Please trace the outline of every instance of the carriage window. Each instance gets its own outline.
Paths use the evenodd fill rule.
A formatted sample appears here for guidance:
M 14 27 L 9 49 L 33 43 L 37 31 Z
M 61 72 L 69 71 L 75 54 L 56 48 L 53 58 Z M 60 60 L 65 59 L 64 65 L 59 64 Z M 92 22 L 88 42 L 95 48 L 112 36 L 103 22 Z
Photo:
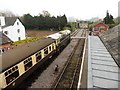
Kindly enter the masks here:
M 52 51 L 52 47 L 50 45 L 49 47 L 49 51 Z
M 15 66 L 15 69 L 18 69 L 18 66 Z
M 29 58 L 24 61 L 25 67 L 25 71 L 29 69 L 32 65 L 32 58 L 31 57 Z
M 12 71 L 16 70 L 14 69 L 16 68 L 12 68 Z
M 36 54 L 36 61 L 39 62 L 37 61 L 41 60 L 41 53 L 37 53 L 39 54 Z
M 10 69 L 4 73 L 6 77 L 13 73 L 14 71 L 18 70 L 18 66 L 16 66 Z
M 9 75 L 8 74 L 8 72 L 5 72 L 5 76 Z
M 16 71 L 7 77 L 6 78 L 6 83 L 8 84 L 14 80 L 19 76 L 19 74 L 18 70 Z
M 24 64 L 26 64 L 30 61 L 32 60 L 31 56 L 30 58 L 27 58 L 24 62 Z
M 9 70 L 8 72 L 10 75 L 11 71 L 11 70 Z
M 25 66 L 25 71 L 29 69 L 32 65 L 32 61 L 28 62 Z
M 44 50 L 44 54 L 47 55 L 48 53 L 48 48 L 45 48 Z

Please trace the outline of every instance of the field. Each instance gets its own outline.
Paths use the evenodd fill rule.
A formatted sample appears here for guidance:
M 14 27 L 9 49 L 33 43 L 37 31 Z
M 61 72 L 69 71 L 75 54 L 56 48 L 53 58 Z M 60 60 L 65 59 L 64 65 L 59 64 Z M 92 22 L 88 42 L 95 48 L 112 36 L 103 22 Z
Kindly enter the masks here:
M 29 37 L 41 37 L 49 35 L 57 32 L 58 31 L 53 31 L 41 30 L 26 30 L 26 35 Z

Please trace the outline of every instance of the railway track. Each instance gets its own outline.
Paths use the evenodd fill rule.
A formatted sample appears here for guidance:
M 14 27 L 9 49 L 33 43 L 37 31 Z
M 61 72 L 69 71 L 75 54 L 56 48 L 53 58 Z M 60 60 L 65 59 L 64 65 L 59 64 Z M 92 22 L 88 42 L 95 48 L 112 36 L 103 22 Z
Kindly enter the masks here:
M 77 44 L 75 48 L 74 49 L 74 50 L 69 58 L 67 63 L 66 63 L 65 67 L 62 72 L 57 81 L 55 85 L 54 84 L 54 89 L 56 90 L 60 88 L 69 88 L 70 89 L 77 88 L 79 77 L 80 70 L 81 66 L 82 59 L 83 51 L 85 40 L 84 38 L 80 39 L 79 39 Z M 81 37 L 85 37 L 86 35 L 86 33 L 83 29 L 81 36 Z M 73 35 L 77 34 L 79 32 L 75 32 L 74 34 Z
M 52 59 L 47 61 L 49 62 L 47 62 L 36 70 L 33 74 L 32 74 L 17 87 L 18 88 L 20 88 L 29 89 L 29 88 L 32 84 L 41 74 L 45 69 L 46 71 L 46 69 L 54 60 L 57 56 L 56 55 L 51 58 L 49 59 Z M 72 36 L 74 36 L 80 31 L 76 30 L 78 31 L 73 32 Z M 84 31 L 83 34 L 85 33 Z M 81 32 L 80 34 L 82 34 Z M 77 66 L 76 65 L 76 67 L 77 67 Z M 76 69 L 76 71 L 77 71 L 77 70 Z M 33 78 L 33 76 L 34 76 L 34 77 Z
M 74 36 L 80 31 L 76 30 L 70 35 L 72 36 Z
M 34 82 L 41 74 L 45 69 L 46 71 L 46 69 L 55 59 L 58 55 L 58 54 L 62 52 L 62 49 L 61 51 L 53 56 L 54 57 L 48 58 L 51 60 L 48 60 L 36 70 L 26 79 L 16 88 L 22 88 L 27 89 L 33 84 L 31 83 L 35 83 Z M 74 34 L 75 34 L 75 33 L 74 32 Z M 33 78 L 33 76 L 34 76 L 34 77 Z

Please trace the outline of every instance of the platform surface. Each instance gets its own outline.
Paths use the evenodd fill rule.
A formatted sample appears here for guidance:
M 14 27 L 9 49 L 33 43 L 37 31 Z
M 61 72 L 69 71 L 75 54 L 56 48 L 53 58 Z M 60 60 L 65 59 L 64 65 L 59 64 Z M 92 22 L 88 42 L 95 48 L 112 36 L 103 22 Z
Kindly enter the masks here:
M 120 70 L 114 60 L 111 56 L 102 42 L 99 38 L 98 36 L 89 36 L 88 39 L 88 88 L 103 88 L 101 89 L 108 88 L 118 88 L 118 90 L 120 90 Z

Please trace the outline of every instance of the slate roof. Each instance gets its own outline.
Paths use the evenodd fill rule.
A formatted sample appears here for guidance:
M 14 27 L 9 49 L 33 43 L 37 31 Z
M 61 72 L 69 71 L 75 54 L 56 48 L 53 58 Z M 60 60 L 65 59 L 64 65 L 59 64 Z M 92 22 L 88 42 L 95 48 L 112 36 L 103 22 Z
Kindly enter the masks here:
M 98 27 L 99 25 L 103 25 L 108 28 L 110 27 L 106 24 L 102 22 L 100 22 L 96 24 L 95 23 L 94 27 Z
M 88 54 L 89 55 L 88 62 L 88 88 L 97 88 L 99 90 L 99 89 L 103 89 L 104 87 L 104 89 L 117 88 L 115 89 L 120 88 L 119 86 L 120 84 L 120 77 L 119 79 L 120 74 L 120 70 L 119 68 L 110 54 L 106 48 L 103 44 L 101 40 L 100 40 L 98 36 L 89 36 L 88 41 L 89 41 L 88 44 L 88 51 L 89 49 Z
M 120 56 L 119 58 L 120 54 L 120 51 L 119 53 L 120 47 L 119 48 L 120 42 L 119 38 L 120 38 L 119 32 L 120 28 L 120 24 L 116 26 L 111 29 L 107 30 L 107 31 L 100 34 L 99 36 L 102 41 L 106 47 L 113 57 L 119 66 L 120 68 Z
M 6 35 L 1 32 L 0 33 L 0 45 L 6 44 L 12 42 Z
M 14 24 L 17 18 L 18 17 L 5 17 L 5 26 L 2 26 L 2 28 L 5 28 L 6 27 Z

